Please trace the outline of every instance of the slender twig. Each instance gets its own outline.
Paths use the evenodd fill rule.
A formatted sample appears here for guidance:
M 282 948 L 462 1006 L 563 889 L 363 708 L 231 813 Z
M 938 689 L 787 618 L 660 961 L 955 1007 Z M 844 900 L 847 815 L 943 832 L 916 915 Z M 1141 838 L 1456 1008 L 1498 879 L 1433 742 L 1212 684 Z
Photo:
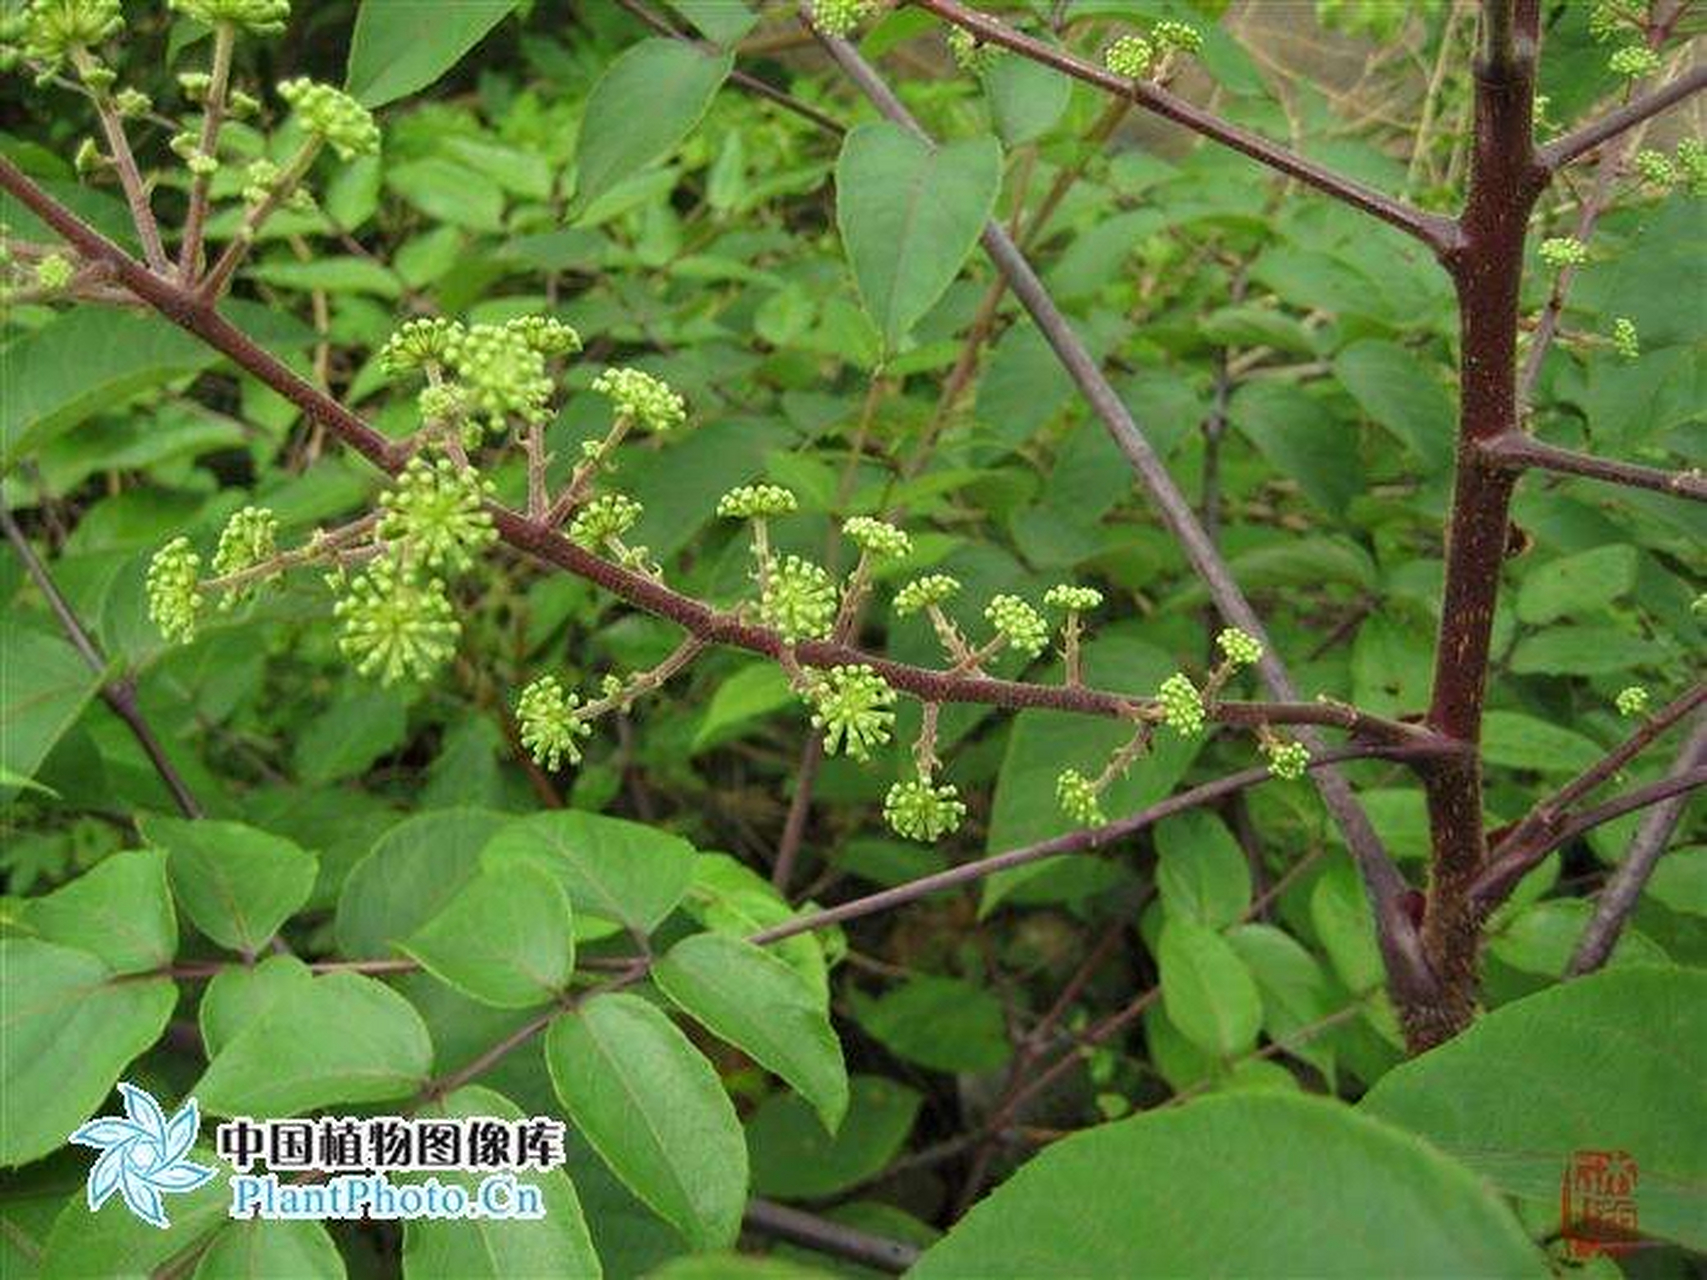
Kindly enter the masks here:
M 1148 82 L 1128 79 L 1084 60 L 1061 48 L 1049 45 L 954 0 L 910 0 L 914 4 L 973 34 L 980 42 L 997 45 L 1139 105 L 1379 219 L 1421 240 L 1440 255 L 1456 244 L 1456 227 L 1450 218 L 1427 213 L 1296 154 Z
M 196 154 L 207 160 L 217 160 L 218 141 L 224 118 L 236 31 L 230 22 L 222 22 L 216 25 L 209 85 L 204 105 L 204 114 Z M 181 239 L 178 266 L 179 280 L 187 285 L 193 283 L 198 270 L 204 230 L 209 209 L 210 173 L 195 173 Z
M 1549 172 L 1555 171 L 1630 129 L 1661 113 L 1707 87 L 1707 64 L 1696 66 L 1668 84 L 1541 148 L 1536 159 Z
M 1647 814 L 1619 864 L 1600 893 L 1594 913 L 1567 967 L 1567 975 L 1577 976 L 1597 970 L 1608 960 L 1658 861 L 1668 845 L 1688 803 L 1688 794 L 1679 793 L 1655 805 Z M 1707 716 L 1702 716 L 1671 769 L 1671 776 L 1679 776 L 1707 762 Z
M 1619 795 L 1590 808 L 1576 812 L 1524 846 L 1512 849 L 1484 872 L 1473 887 L 1473 898 L 1484 910 L 1502 900 L 1516 882 L 1552 851 L 1592 829 L 1630 813 L 1679 797 L 1707 784 L 1707 766 L 1696 765 L 1672 773 L 1658 781 Z
M 1520 431 L 1502 433 L 1479 446 L 1488 460 L 1504 468 L 1518 471 L 1534 469 L 1579 476 L 1618 485 L 1674 495 L 1695 501 L 1707 501 L 1707 475 L 1696 469 L 1673 471 L 1601 458 L 1548 444 Z
M 981 235 L 984 247 L 1124 455 L 1151 498 L 1165 524 L 1225 620 L 1263 641 L 1262 678 L 1282 699 L 1295 700 L 1296 690 L 1257 616 L 1238 587 L 1226 563 L 1204 531 L 1193 508 L 1092 357 L 1010 237 L 1000 226 L 989 222 Z M 1362 874 L 1396 999 L 1401 1004 L 1426 998 L 1434 983 L 1420 952 L 1415 927 L 1401 905 L 1408 886 L 1342 777 L 1333 770 L 1314 776 L 1320 793 L 1343 832 Z M 886 83 L 847 41 L 819 36 L 832 57 L 884 115 L 929 143 L 929 139 Z M 1321 744 L 1313 734 L 1298 735 L 1314 756 Z
M 165 251 L 158 223 L 152 210 L 150 196 L 126 134 L 123 122 L 108 92 L 91 88 L 89 94 L 108 144 L 109 156 L 118 175 L 146 261 L 153 270 L 163 272 L 169 270 L 170 263 Z M 74 59 L 79 74 L 87 75 L 91 67 L 90 56 L 81 50 Z
M 921 1253 L 917 1247 L 826 1219 L 790 1206 L 755 1198 L 749 1202 L 743 1220 L 745 1227 L 757 1233 L 783 1240 L 891 1274 L 900 1274 L 913 1265 Z
M 0 503 L 0 527 L 34 583 L 49 604 L 67 638 L 93 672 L 102 679 L 98 695 L 125 724 L 150 761 L 181 813 L 188 818 L 201 818 L 203 811 L 140 709 L 133 681 L 128 676 L 108 680 L 109 664 L 53 580 L 8 507 Z

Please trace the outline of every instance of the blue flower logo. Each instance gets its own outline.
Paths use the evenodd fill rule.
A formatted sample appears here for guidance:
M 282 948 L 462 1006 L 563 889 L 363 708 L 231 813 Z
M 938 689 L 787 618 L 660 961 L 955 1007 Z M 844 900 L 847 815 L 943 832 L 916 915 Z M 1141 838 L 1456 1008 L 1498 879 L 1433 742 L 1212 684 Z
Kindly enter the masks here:
M 199 1106 L 193 1097 L 169 1120 L 151 1094 L 121 1081 L 117 1087 L 124 1099 L 126 1118 L 102 1117 L 87 1122 L 71 1135 L 68 1141 L 103 1151 L 88 1174 L 87 1199 L 90 1211 L 97 1211 L 117 1191 L 132 1214 L 163 1230 L 170 1225 L 162 1203 L 162 1193 L 183 1193 L 196 1189 L 216 1176 L 216 1169 L 184 1159 L 199 1133 Z

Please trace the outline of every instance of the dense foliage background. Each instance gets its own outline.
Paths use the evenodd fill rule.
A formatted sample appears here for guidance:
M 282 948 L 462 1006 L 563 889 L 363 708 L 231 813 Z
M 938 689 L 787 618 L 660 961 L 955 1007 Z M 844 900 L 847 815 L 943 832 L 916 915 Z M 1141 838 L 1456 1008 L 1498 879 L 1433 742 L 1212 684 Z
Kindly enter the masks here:
M 0 332 L 0 452 L 6 506 L 107 664 L 92 671 L 16 553 L 0 560 L 0 764 L 6 1009 L 0 1251 L 6 1274 L 380 1275 L 737 1274 L 759 1264 L 682 1259 L 734 1247 L 743 1203 L 759 1196 L 740 1247 L 814 1274 L 855 1269 L 825 1222 L 933 1251 L 921 1275 L 1179 1273 L 1306 1257 L 1319 1272 L 1542 1270 L 1568 1153 L 1597 1146 L 1637 1152 L 1654 1248 L 1619 1260 L 1640 1274 L 1684 1274 L 1707 1220 L 1701 1061 L 1707 869 L 1699 815 L 1686 815 L 1604 974 L 1558 983 L 1639 812 L 1603 824 L 1547 858 L 1489 923 L 1479 1026 L 1409 1065 L 1355 866 L 1310 784 L 1275 780 L 1158 822 L 1101 852 L 1033 863 L 760 953 L 734 940 L 794 916 L 1078 828 L 1056 801 L 1063 768 L 1098 774 L 1131 726 L 1057 711 L 945 705 L 936 749 L 969 814 L 957 832 L 921 845 L 884 825 L 884 794 L 911 770 L 917 702 L 871 762 L 821 754 L 782 664 L 718 647 L 585 738 L 579 764 L 542 768 L 519 741 L 517 695 L 546 673 L 585 695 L 665 660 L 682 631 L 500 542 L 450 584 L 461 638 L 432 676 L 384 684 L 355 670 L 319 569 L 287 575 L 170 645 L 148 615 L 150 559 L 179 535 L 208 558 L 234 511 L 270 507 L 286 547 L 371 509 L 386 482 L 297 406 L 150 311 L 23 290 Z M 687 424 L 627 439 L 608 483 L 646 508 L 625 535 L 679 592 L 729 608 L 753 594 L 747 529 L 715 513 L 725 491 L 758 480 L 788 487 L 799 512 L 770 523 L 775 549 L 850 570 L 845 517 L 889 514 L 912 534 L 907 557 L 881 566 L 856 641 L 904 663 L 946 665 L 929 622 L 890 610 L 894 589 L 926 571 L 964 584 L 948 613 L 978 639 L 990 597 L 1090 582 L 1107 600 L 1086 622 L 1084 682 L 1137 697 L 1216 662 L 1208 597 L 1043 337 L 973 244 L 986 213 L 1006 223 L 1221 547 L 1302 690 L 1400 720 L 1428 707 L 1453 469 L 1458 317 L 1450 281 L 1418 242 L 1025 59 L 979 51 L 958 67 L 936 18 L 904 7 L 864 26 L 860 45 L 943 149 L 932 156 L 878 116 L 789 12 L 704 0 L 657 9 L 701 46 L 656 35 L 622 4 L 463 4 L 424 23 L 418 7 L 301 4 L 281 36 L 239 41 L 235 69 L 262 111 L 227 125 L 207 238 L 223 248 L 241 221 L 245 164 L 289 155 L 293 127 L 271 87 L 296 74 L 342 85 L 377 110 L 380 153 L 318 161 L 313 206 L 274 215 L 220 310 L 268 351 L 396 441 L 421 425 L 414 390 L 376 357 L 403 318 L 443 314 L 476 325 L 543 313 L 575 326 L 585 350 L 554 365 L 551 484 L 612 427 L 598 372 L 633 365 L 683 394 Z M 486 1226 L 226 1226 L 219 1195 L 185 1197 L 168 1233 L 82 1206 L 88 1155 L 63 1144 L 123 1078 L 221 1115 L 434 1107 L 569 1115 L 573 1153 L 545 1225 Z M 1536 474 L 1518 487 L 1483 730 L 1488 826 L 1509 824 L 1628 735 L 1617 695 L 1640 685 L 1657 706 L 1688 690 L 1700 670 L 1703 510 L 1671 495 Z M 1005 15 L 1092 57 L 1119 35 L 1185 19 L 1205 41 L 1167 66 L 1171 88 L 1378 189 L 1456 212 L 1466 183 L 1474 5 L 1077 3 L 1010 5 Z M 1671 468 L 1702 466 L 1703 213 L 1699 189 L 1619 171 L 1534 387 L 1530 426 L 1552 443 Z M 110 170 L 80 182 L 72 159 L 96 122 L 65 77 L 36 85 L 23 69 L 0 84 L 0 154 L 108 236 L 138 247 Z M 192 178 L 168 148 L 180 72 L 206 66 L 205 26 L 134 4 L 115 64 L 157 103 L 132 128 L 159 210 L 180 209 Z M 1624 94 L 1590 3 L 1544 5 L 1543 138 Z M 1100 797 L 1111 819 L 1264 760 L 1250 735 L 1217 728 L 1162 737 Z M 1384 843 L 1420 887 L 1430 842 L 1422 792 L 1402 762 L 1366 758 L 1344 766 Z M 564 990 L 609 984 L 640 945 L 671 967 L 485 1059 Z M 204 818 L 192 822 L 100 687 L 122 678 Z M 1592 172 L 1545 197 L 1529 242 L 1573 235 Z M 504 504 L 526 507 L 524 451 L 509 442 L 481 461 Z M 991 674 L 1059 685 L 1053 652 L 999 655 Z M 856 172 L 817 115 L 876 132 Z M 10 195 L 0 217 L 20 243 L 56 239 Z M 1642 146 L 1672 153 L 1696 104 L 1653 123 Z M 1522 305 L 1540 316 L 1561 277 L 1536 259 Z M 1629 761 L 1620 788 L 1654 782 L 1672 760 L 1663 748 Z M 724 51 L 802 110 L 740 90 Z M 1236 1209 L 1286 1202 L 1254 1235 Z M 929 191 L 920 222 L 896 218 L 909 188 Z M 989 1212 L 956 1221 L 1017 1168 Z

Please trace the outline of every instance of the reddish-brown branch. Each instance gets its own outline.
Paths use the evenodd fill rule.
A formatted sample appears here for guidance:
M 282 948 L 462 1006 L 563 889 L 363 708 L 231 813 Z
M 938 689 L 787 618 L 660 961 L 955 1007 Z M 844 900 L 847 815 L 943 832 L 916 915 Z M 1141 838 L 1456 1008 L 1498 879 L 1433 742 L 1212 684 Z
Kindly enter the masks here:
M 981 238 L 986 251 L 1126 458 L 1190 565 L 1205 584 L 1216 608 L 1228 624 L 1244 629 L 1263 643 L 1263 656 L 1257 668 L 1267 686 L 1283 699 L 1295 702 L 1298 693 L 1257 616 L 1167 468 L 1006 231 L 994 222 L 987 224 Z M 1331 770 L 1315 774 L 1316 785 L 1343 834 L 1362 875 L 1397 1004 L 1428 1000 L 1434 983 L 1421 954 L 1417 932 L 1403 905 L 1408 886 L 1342 776 Z M 819 36 L 829 54 L 885 115 L 929 144 L 930 140 L 885 82 L 847 41 Z M 1313 754 L 1320 754 L 1320 741 L 1303 732 L 1297 736 Z
M 1080 58 L 1066 50 L 1045 43 L 954 0 L 910 0 L 914 4 L 973 34 L 981 42 L 1002 47 L 1134 103 L 1375 217 L 1421 240 L 1438 254 L 1446 253 L 1457 241 L 1457 228 L 1451 219 L 1422 211 L 1292 152 L 1148 82 L 1130 80 Z
M 1697 65 L 1681 76 L 1651 93 L 1609 113 L 1605 116 L 1554 141 L 1539 150 L 1536 161 L 1547 171 L 1553 172 L 1640 124 L 1680 103 L 1707 86 L 1707 65 Z
M 1512 848 L 1478 878 L 1472 890 L 1476 902 L 1485 910 L 1504 899 L 1519 880 L 1553 850 L 1594 828 L 1633 812 L 1682 796 L 1707 784 L 1707 767 L 1697 764 L 1679 770 L 1658 781 L 1614 797 L 1595 806 L 1578 811 L 1523 846 Z
M 1521 431 L 1515 431 L 1492 438 L 1479 446 L 1482 455 L 1493 464 L 1512 471 L 1536 469 L 1583 477 L 1619 485 L 1670 494 L 1695 501 L 1707 501 L 1707 476 L 1698 470 L 1672 471 L 1601 458 L 1545 443 Z
M 106 681 L 109 670 L 108 662 L 50 576 L 7 506 L 0 502 L 0 526 L 28 573 L 55 615 L 70 642 L 93 672 L 103 679 L 98 695 L 129 730 L 144 752 L 181 813 L 188 818 L 200 818 L 204 812 L 140 709 L 134 684 L 127 676 Z
M 1573 977 L 1599 969 L 1609 958 L 1661 854 L 1665 851 L 1688 803 L 1688 793 L 1679 793 L 1655 805 L 1644 819 L 1621 862 L 1600 893 L 1594 915 L 1584 931 L 1566 972 Z M 1682 775 L 1707 763 L 1707 716 L 1702 716 L 1670 771 L 1672 777 Z

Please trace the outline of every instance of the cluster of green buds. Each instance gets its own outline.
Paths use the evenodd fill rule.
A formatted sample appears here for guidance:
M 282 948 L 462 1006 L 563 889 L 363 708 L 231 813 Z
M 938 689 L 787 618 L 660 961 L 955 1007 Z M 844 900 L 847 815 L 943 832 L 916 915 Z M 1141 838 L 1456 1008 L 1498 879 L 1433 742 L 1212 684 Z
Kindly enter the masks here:
M 1616 317 L 1612 326 L 1611 341 L 1615 351 L 1626 360 L 1637 360 L 1640 355 L 1640 340 L 1636 325 L 1629 317 Z
M 71 260 L 61 253 L 53 252 L 44 256 L 37 262 L 34 273 L 36 286 L 43 290 L 57 292 L 68 288 L 75 278 L 76 270 Z
M 962 27 L 954 26 L 948 32 L 947 43 L 951 55 L 961 70 L 972 75 L 981 75 L 989 71 L 1004 51 L 999 47 L 982 42 L 971 32 Z
M 1206 716 L 1206 707 L 1202 693 L 1185 673 L 1177 672 L 1165 679 L 1157 691 L 1157 698 L 1163 723 L 1183 736 L 1194 736 L 1202 732 Z
M 837 666 L 807 675 L 802 693 L 812 708 L 811 724 L 823 732 L 823 745 L 827 754 L 842 752 L 854 760 L 868 761 L 873 748 L 889 743 L 894 722 L 895 690 L 870 667 L 862 664 Z
M 1608 59 L 1607 66 L 1612 73 L 1625 79 L 1636 80 L 1655 73 L 1662 67 L 1662 60 L 1656 51 L 1641 43 L 1632 43 L 1615 50 Z
M 760 618 L 789 644 L 824 638 L 829 634 L 838 609 L 839 593 L 835 580 L 829 572 L 813 561 L 792 554 L 773 561 L 764 573 L 760 602 Z
M 1675 183 L 1678 177 L 1678 170 L 1672 159 L 1663 152 L 1652 148 L 1643 148 L 1633 157 L 1631 163 L 1632 170 L 1644 181 L 1662 188 L 1668 188 Z
M 863 554 L 879 559 L 900 559 L 910 554 L 912 547 L 911 538 L 905 532 L 889 522 L 870 517 L 858 516 L 848 519 L 843 526 L 843 533 L 860 548 Z
M 362 155 L 374 154 L 379 150 L 380 133 L 371 113 L 350 95 L 332 86 L 299 77 L 281 83 L 278 88 L 279 96 L 291 106 L 305 131 L 328 144 L 341 159 L 350 160 Z
M 921 776 L 895 782 L 886 794 L 884 805 L 885 818 L 891 829 L 904 838 L 926 843 L 934 843 L 944 835 L 958 830 L 966 814 L 966 807 L 953 784 L 937 784 L 929 777 Z
M 1048 642 L 1049 628 L 1045 620 L 1030 604 L 1020 597 L 1009 594 L 997 594 L 986 606 L 985 617 L 995 631 L 999 639 L 1028 658 L 1035 658 L 1043 652 Z
M 417 454 L 380 500 L 381 514 L 375 533 L 412 565 L 422 569 L 458 573 L 471 567 L 477 554 L 497 538 L 492 518 L 483 505 L 493 489 L 470 468 L 461 467 L 446 457 L 432 462 Z
M 1063 655 L 1067 685 L 1076 686 L 1082 682 L 1081 659 L 1082 615 L 1100 608 L 1103 602 L 1103 594 L 1095 588 L 1068 584 L 1059 584 L 1046 591 L 1044 605 L 1062 612 Z
M 222 530 L 212 564 L 214 575 L 222 578 L 245 574 L 273 559 L 277 553 L 278 519 L 271 509 L 246 505 L 234 514 Z M 240 586 L 221 594 L 220 609 L 229 609 L 249 594 L 245 586 Z
M 579 741 L 591 735 L 592 727 L 576 713 L 582 704 L 575 692 L 566 692 L 554 676 L 546 675 L 533 680 L 521 694 L 516 711 L 520 739 L 524 747 L 542 767 L 555 772 L 566 758 L 572 764 L 577 764 L 583 759 Z
M 194 640 L 205 601 L 199 582 L 201 559 L 186 536 L 179 536 L 166 543 L 152 557 L 146 577 L 146 592 L 150 619 L 168 642 L 188 643 Z
M 122 30 L 124 21 L 119 0 L 32 0 L 22 11 L 19 44 L 23 58 L 37 66 L 44 81 L 67 63 L 81 64 L 78 69 L 86 75 L 92 58 L 92 50 Z
M 825 35 L 836 37 L 846 37 L 859 25 L 872 17 L 878 6 L 876 0 L 811 0 L 811 20 L 814 27 Z
M 1641 181 L 1668 192 L 1681 181 L 1693 196 L 1707 195 L 1707 145 L 1697 138 L 1687 138 L 1679 142 L 1672 156 L 1653 148 L 1643 148 L 1631 159 L 1631 170 Z
M 1648 10 L 1646 0 L 1595 0 L 1590 10 L 1588 25 L 1591 36 L 1598 42 L 1604 43 L 1627 31 L 1640 28 L 1647 20 Z
M 687 419 L 684 399 L 660 379 L 635 368 L 612 368 L 602 371 L 591 385 L 593 390 L 610 398 L 619 417 L 625 417 L 655 432 L 662 433 L 679 426 Z
M 1621 716 L 1634 717 L 1644 714 L 1648 707 L 1650 698 L 1648 691 L 1644 687 L 1631 685 L 1621 689 L 1615 698 L 1615 706 Z
M 1538 250 L 1538 255 L 1544 264 L 1555 269 L 1567 266 L 1581 266 L 1588 261 L 1588 246 L 1580 240 L 1573 237 L 1550 237 L 1541 241 Z
M 1674 151 L 1674 159 L 1692 195 L 1698 197 L 1707 196 L 1707 141 L 1692 137 L 1680 141 Z
M 332 611 L 343 627 L 338 645 L 360 674 L 377 677 L 386 685 L 403 678 L 425 679 L 450 657 L 462 630 L 442 579 L 414 573 L 403 560 L 385 554 L 346 584 L 340 574 L 333 575 L 334 584 L 343 590 Z
M 1065 815 L 1075 823 L 1082 826 L 1100 826 L 1107 822 L 1107 818 L 1100 804 L 1100 790 L 1095 781 L 1077 769 L 1070 768 L 1058 774 L 1056 790 L 1057 803 Z
M 1110 72 L 1131 79 L 1140 79 L 1147 74 L 1155 55 L 1154 46 L 1143 36 L 1128 34 L 1118 38 L 1104 51 L 1104 64 Z
M 1298 780 L 1304 776 L 1310 764 L 1309 750 L 1301 743 L 1265 734 L 1259 741 L 1259 749 L 1268 758 L 1270 771 L 1275 777 L 1285 780 Z
M 290 0 L 169 0 L 169 8 L 211 28 L 229 24 L 257 35 L 273 35 L 283 31 L 290 15 Z
M 1262 659 L 1263 647 L 1257 639 L 1239 628 L 1226 628 L 1217 635 L 1217 644 L 1223 653 L 1225 662 L 1234 670 L 1255 665 Z
M 1109 71 L 1131 80 L 1142 79 L 1154 70 L 1161 76 L 1165 76 L 1166 68 L 1173 54 L 1196 54 L 1202 51 L 1205 42 L 1200 32 L 1188 24 L 1174 20 L 1164 20 L 1157 23 L 1146 36 L 1135 34 L 1122 35 L 1104 50 L 1104 62 Z

